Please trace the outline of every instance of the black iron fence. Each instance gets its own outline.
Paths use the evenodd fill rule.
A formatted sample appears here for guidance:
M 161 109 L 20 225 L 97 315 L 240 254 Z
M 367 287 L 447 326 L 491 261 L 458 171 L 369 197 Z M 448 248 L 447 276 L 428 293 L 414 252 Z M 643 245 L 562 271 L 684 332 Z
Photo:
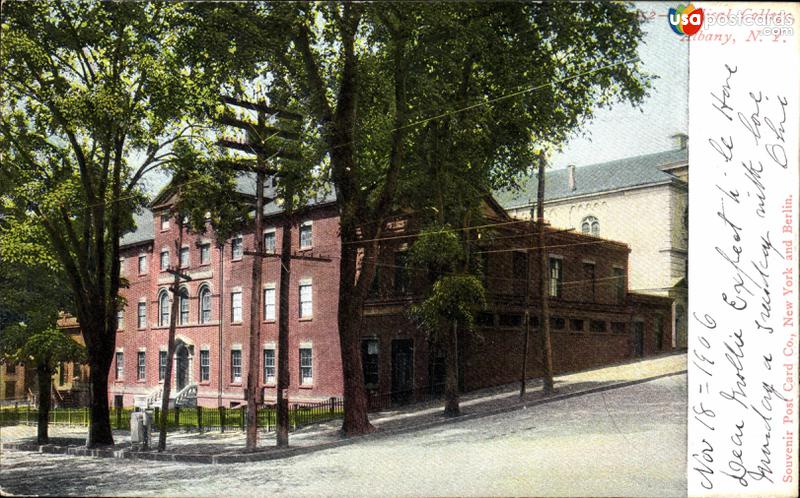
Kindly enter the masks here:
M 243 431 L 246 427 L 246 405 L 235 407 L 177 407 L 167 412 L 167 430 L 212 431 Z M 290 431 L 309 425 L 337 419 L 343 416 L 343 400 L 339 398 L 331 398 L 327 401 L 317 402 L 289 403 L 289 419 Z M 89 408 L 52 408 L 49 413 L 49 424 L 57 426 L 88 426 L 90 417 Z M 31 406 L 17 406 L 0 409 L 0 426 L 21 424 L 36 425 L 38 418 L 38 409 Z M 257 409 L 257 427 L 271 431 L 276 428 L 277 414 L 275 404 L 266 404 Z M 135 410 L 130 408 L 114 407 L 110 409 L 110 421 L 112 429 L 129 429 L 131 413 Z M 153 409 L 154 423 L 157 427 L 160 420 L 160 408 Z

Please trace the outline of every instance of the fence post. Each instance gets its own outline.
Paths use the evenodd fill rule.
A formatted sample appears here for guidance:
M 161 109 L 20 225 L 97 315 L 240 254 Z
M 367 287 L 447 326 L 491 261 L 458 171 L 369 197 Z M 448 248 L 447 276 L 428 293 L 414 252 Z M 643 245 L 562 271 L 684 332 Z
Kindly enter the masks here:
M 70 427 L 72 426 L 71 415 L 71 409 L 69 408 L 67 408 L 68 422 L 68 426 Z
M 293 430 L 296 430 L 297 428 L 298 409 L 298 405 L 294 404 L 292 409 L 294 414 L 293 419 Z
M 160 416 L 159 418 L 160 408 L 158 407 L 154 407 L 154 419 L 156 427 L 160 428 Z
M 180 422 L 179 418 L 180 408 L 176 403 L 175 410 L 175 415 L 174 420 L 176 428 L 176 429 L 180 428 Z
M 267 430 L 270 431 L 272 430 L 272 413 L 273 411 L 271 407 L 267 407 Z
M 116 408 L 116 419 L 117 429 L 121 429 L 122 427 L 122 407 L 118 406 Z
M 242 405 L 241 407 L 240 405 L 240 427 L 243 432 L 245 429 L 246 406 Z
M 199 432 L 202 432 L 203 428 L 202 417 L 202 407 L 198 405 L 197 407 L 196 405 L 197 419 L 197 427 Z
M 331 417 L 335 412 L 335 397 L 330 397 L 330 401 L 329 399 L 330 405 L 330 411 Z
M 221 432 L 225 433 L 225 407 L 221 406 L 218 407 L 219 415 Z

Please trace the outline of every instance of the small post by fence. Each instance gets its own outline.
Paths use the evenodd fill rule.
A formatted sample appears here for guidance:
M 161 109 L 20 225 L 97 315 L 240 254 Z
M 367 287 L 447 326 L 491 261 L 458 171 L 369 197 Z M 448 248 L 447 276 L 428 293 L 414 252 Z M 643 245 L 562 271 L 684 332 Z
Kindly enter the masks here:
M 273 411 L 271 407 L 267 407 L 267 430 L 270 431 L 272 430 L 272 413 Z
M 221 406 L 218 407 L 219 415 L 221 432 L 225 433 L 225 407 Z
M 116 408 L 116 423 L 117 429 L 121 429 L 122 427 L 122 407 L 118 406 Z
M 202 415 L 202 409 L 201 405 L 196 407 L 197 419 L 197 428 L 199 432 L 202 432 L 203 428 Z
M 240 405 L 240 427 L 243 432 L 245 429 L 246 405 L 242 405 L 241 407 Z
M 293 420 L 292 424 L 293 426 L 293 430 L 296 430 L 297 428 L 298 409 L 298 405 L 294 404 L 292 409 L 293 411 Z
M 158 407 L 154 407 L 154 416 L 153 420 L 154 420 L 157 427 L 160 427 L 160 420 L 159 416 L 160 408 Z
M 174 414 L 175 412 L 174 421 L 176 428 L 180 427 L 179 420 L 180 408 L 179 408 L 176 403 Z
M 332 416 L 335 412 L 335 403 L 336 399 L 335 397 L 331 397 L 329 401 L 330 405 L 330 413 Z

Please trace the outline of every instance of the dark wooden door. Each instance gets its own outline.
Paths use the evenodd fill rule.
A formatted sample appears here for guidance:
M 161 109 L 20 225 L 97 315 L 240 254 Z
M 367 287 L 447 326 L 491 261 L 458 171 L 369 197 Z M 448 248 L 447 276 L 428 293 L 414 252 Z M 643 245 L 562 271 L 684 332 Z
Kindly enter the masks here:
M 392 401 L 395 403 L 406 403 L 412 400 L 413 389 L 413 344 L 411 339 L 397 339 L 392 341 Z

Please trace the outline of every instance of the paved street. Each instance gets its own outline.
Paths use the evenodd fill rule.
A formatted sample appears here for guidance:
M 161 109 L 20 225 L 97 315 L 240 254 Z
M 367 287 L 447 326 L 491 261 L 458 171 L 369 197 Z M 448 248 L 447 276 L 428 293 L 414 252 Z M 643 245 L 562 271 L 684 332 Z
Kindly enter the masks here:
M 1 460 L 0 486 L 4 493 L 76 495 L 300 495 L 599 495 L 672 496 L 685 495 L 686 375 L 678 375 L 627 387 L 589 394 L 499 415 L 459 422 L 414 433 L 377 439 L 282 460 L 259 463 L 220 465 L 172 464 L 36 454 L 5 450 Z

